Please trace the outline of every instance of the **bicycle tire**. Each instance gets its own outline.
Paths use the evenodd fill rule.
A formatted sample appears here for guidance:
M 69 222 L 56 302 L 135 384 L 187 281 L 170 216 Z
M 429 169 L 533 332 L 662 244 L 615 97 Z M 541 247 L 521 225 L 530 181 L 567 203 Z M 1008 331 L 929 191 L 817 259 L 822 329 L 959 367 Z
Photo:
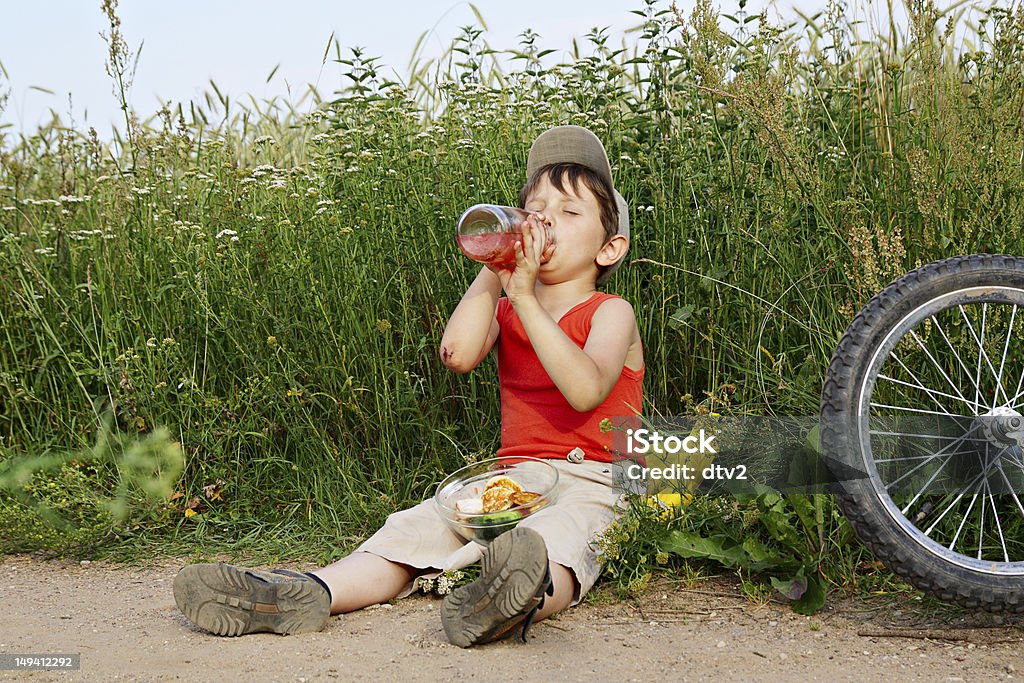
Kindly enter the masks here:
M 832 489 L 838 504 L 859 538 L 887 567 L 919 589 L 942 600 L 989 611 L 1024 612 L 1024 538 L 1015 532 L 1024 527 L 1015 516 L 1003 524 L 998 511 L 1012 510 L 1016 516 L 1020 503 L 1011 486 L 1003 493 L 987 480 L 998 473 L 1011 485 L 1005 472 L 1018 467 L 1019 451 L 1011 438 L 981 449 L 982 427 L 1018 414 L 1006 388 L 1015 377 L 1024 349 L 1008 350 L 1024 323 L 1024 259 L 1008 255 L 977 254 L 940 260 L 906 274 L 878 293 L 857 315 L 841 337 L 826 372 L 820 406 L 822 452 L 834 474 Z M 968 489 L 932 494 L 925 486 L 902 508 L 910 494 L 890 493 L 899 480 L 884 480 L 887 459 L 875 458 L 877 444 L 889 445 L 875 434 L 894 434 L 919 448 L 928 436 L 932 445 L 945 435 L 871 430 L 871 419 L 898 419 L 900 410 L 929 413 L 926 409 L 885 403 L 901 393 L 913 398 L 906 406 L 934 403 L 950 417 L 930 406 L 935 416 L 922 416 L 927 421 L 973 426 L 949 453 L 932 454 L 933 480 L 948 462 L 955 463 L 942 477 L 954 480 L 961 463 L 971 463 L 981 480 L 971 498 Z M 1002 360 L 998 365 L 988 357 L 986 342 L 998 350 L 992 338 L 985 340 L 986 315 L 1005 326 Z M 951 341 L 976 340 L 978 348 L 978 380 Z M 940 389 L 928 385 L 900 358 L 901 354 L 925 364 L 922 374 L 947 380 Z M 986 540 L 985 512 L 988 508 L 998 530 L 998 542 Z M 947 549 L 946 545 L 957 521 L 955 515 L 944 521 L 951 511 L 967 508 Z M 942 340 L 956 357 L 941 359 Z M 972 391 L 960 391 L 969 382 L 975 384 L 975 399 L 966 398 Z M 980 491 L 982 504 L 974 513 L 967 503 L 975 504 Z M 934 501 L 949 505 L 939 516 Z M 981 387 L 993 386 L 991 402 Z M 963 533 L 965 549 L 954 548 Z M 921 501 L 921 513 L 910 512 Z M 981 379 L 982 368 L 993 377 Z M 979 309 L 981 335 L 976 333 Z M 1021 328 L 1016 324 L 1020 308 Z M 927 454 L 914 457 L 927 461 Z

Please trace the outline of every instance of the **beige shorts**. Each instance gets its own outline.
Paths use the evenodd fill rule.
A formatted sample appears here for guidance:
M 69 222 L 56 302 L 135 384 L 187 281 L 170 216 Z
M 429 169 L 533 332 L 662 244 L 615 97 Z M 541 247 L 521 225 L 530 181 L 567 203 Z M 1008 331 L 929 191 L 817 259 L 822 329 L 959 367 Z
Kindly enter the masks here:
M 578 463 L 549 460 L 560 472 L 556 502 L 523 520 L 520 525 L 536 530 L 545 540 L 550 561 L 565 566 L 573 572 L 578 586 L 571 604 L 577 604 L 595 583 L 602 569 L 597 553 L 596 538 L 611 524 L 622 509 L 621 495 L 613 489 L 612 464 L 593 461 Z M 434 499 L 430 498 L 411 508 L 391 514 L 382 528 L 357 548 L 356 552 L 368 552 L 392 561 L 425 570 L 420 576 L 429 578 L 438 576 L 442 571 L 466 567 L 480 560 L 484 548 L 477 543 L 466 541 L 449 528 L 437 508 Z M 415 588 L 415 579 L 398 594 L 399 598 L 409 595 Z

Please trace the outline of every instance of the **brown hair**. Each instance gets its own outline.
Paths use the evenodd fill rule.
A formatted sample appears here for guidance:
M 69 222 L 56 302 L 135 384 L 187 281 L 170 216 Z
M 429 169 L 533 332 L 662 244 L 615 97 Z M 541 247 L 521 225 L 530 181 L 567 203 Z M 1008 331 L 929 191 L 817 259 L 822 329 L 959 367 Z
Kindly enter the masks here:
M 602 177 L 588 167 L 572 163 L 558 163 L 542 166 L 532 175 L 520 191 L 518 199 L 520 209 L 525 207 L 526 201 L 535 190 L 543 178 L 547 177 L 556 190 L 567 194 L 565 184 L 566 179 L 574 192 L 579 195 L 579 186 L 581 182 L 593 193 L 600 209 L 600 216 L 605 235 L 605 243 L 618 233 L 619 216 L 617 204 L 612 189 Z

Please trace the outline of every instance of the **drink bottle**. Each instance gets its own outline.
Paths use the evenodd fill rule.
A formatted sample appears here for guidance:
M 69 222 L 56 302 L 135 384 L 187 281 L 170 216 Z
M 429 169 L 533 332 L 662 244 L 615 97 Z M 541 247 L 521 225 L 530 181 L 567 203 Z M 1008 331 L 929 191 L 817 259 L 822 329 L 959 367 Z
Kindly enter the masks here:
M 466 210 L 459 219 L 457 237 L 459 247 L 466 256 L 478 262 L 512 268 L 515 263 L 515 244 L 522 241 L 521 226 L 527 219 L 530 213 L 522 209 L 490 204 L 477 204 Z M 554 240 L 549 227 L 545 223 L 544 228 L 545 250 Z

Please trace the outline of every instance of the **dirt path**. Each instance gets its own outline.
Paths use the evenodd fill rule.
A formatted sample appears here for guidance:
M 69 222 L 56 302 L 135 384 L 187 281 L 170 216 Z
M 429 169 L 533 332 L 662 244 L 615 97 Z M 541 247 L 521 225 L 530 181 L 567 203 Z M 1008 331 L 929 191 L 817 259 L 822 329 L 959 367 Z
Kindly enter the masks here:
M 646 681 L 665 677 L 674 680 L 860 680 L 874 678 L 902 681 L 1013 680 L 1024 676 L 1024 619 L 1016 617 L 926 615 L 910 606 L 896 609 L 844 602 L 808 619 L 776 604 L 757 606 L 741 598 L 727 581 L 711 582 L 696 589 L 652 593 L 637 604 L 582 605 L 532 629 L 529 644 L 505 642 L 466 651 L 447 644 L 440 626 L 437 598 L 415 596 L 398 603 L 334 618 L 322 633 L 288 637 L 260 634 L 231 639 L 212 636 L 192 626 L 175 608 L 171 591 L 172 578 L 185 561 L 164 561 L 145 570 L 102 563 L 71 563 L 15 557 L 1 559 L 0 590 L 4 606 L 0 653 L 81 653 L 80 672 L 0 672 L 0 680 L 253 681 L 397 680 L 404 682 L 443 680 L 585 680 Z

